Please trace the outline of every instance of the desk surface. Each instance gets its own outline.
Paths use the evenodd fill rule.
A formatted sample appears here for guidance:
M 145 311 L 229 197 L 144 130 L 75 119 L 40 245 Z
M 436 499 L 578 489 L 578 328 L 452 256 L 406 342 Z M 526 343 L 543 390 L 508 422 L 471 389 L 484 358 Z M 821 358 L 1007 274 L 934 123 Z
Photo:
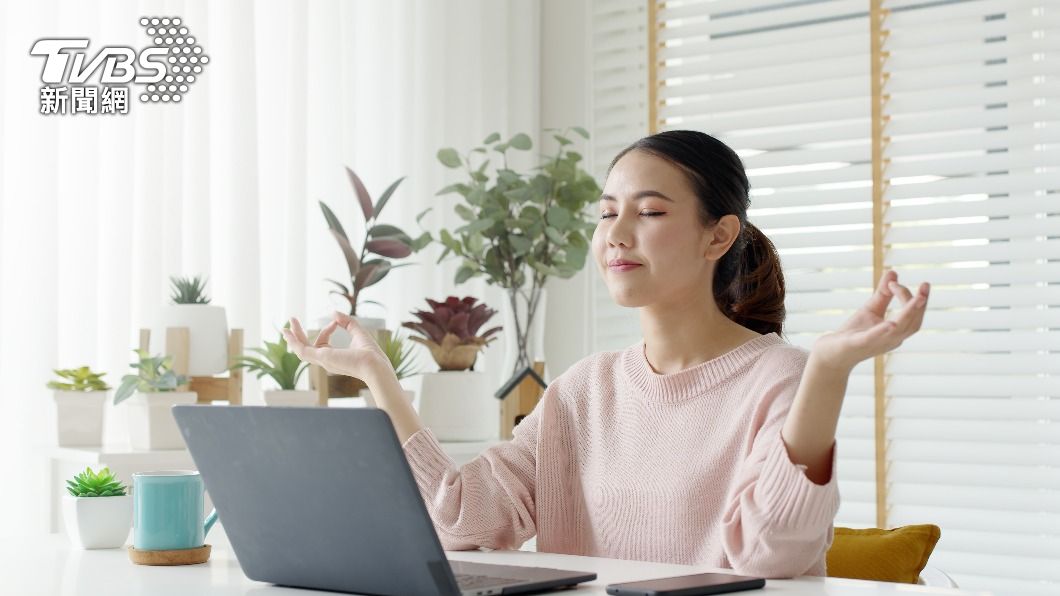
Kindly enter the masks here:
M 206 540 L 214 546 L 210 561 L 202 565 L 179 567 L 148 567 L 131 564 L 124 549 L 84 550 L 73 548 L 64 534 L 45 534 L 19 539 L 6 536 L 0 547 L 0 580 L 4 594 L 73 596 L 106 594 L 112 596 L 150 594 L 154 596 L 221 595 L 306 596 L 311 591 L 283 588 L 246 579 L 219 524 Z M 555 594 L 605 594 L 605 586 L 610 583 L 671 576 L 713 570 L 709 568 L 519 551 L 449 551 L 450 559 L 494 563 L 552 567 L 596 572 L 599 579 L 575 589 Z M 968 596 L 981 593 L 951 589 L 828 578 L 800 578 L 792 580 L 768 580 L 765 592 L 777 595 L 877 596 L 882 595 L 933 595 Z

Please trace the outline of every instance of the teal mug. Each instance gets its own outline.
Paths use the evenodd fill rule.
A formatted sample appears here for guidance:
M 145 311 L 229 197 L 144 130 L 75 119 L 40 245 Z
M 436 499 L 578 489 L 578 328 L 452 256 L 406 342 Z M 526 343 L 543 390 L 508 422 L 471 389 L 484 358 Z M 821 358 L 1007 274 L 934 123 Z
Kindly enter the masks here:
M 216 509 L 204 518 L 204 484 L 198 471 L 190 470 L 139 472 L 133 474 L 133 547 L 138 550 L 173 550 L 197 548 L 203 546 L 207 534 L 217 519 Z

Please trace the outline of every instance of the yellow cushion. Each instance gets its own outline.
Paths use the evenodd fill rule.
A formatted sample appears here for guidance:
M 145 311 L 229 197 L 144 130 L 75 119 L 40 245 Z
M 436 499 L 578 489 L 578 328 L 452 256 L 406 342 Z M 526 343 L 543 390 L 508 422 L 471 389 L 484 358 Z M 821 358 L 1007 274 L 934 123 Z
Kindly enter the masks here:
M 910 525 L 888 530 L 876 528 L 860 529 L 836 527 L 834 531 L 834 541 L 827 554 L 827 576 L 834 577 L 917 584 L 920 573 L 924 568 L 941 534 L 939 527 L 934 525 Z

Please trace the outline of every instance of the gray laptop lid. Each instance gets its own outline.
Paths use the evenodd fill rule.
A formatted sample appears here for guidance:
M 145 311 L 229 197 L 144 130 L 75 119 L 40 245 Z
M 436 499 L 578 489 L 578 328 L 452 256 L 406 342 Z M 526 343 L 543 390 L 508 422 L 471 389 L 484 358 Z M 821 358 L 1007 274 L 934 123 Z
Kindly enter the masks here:
M 203 405 L 173 407 L 174 416 L 206 485 L 242 569 L 249 579 L 277 584 L 373 594 L 451 595 L 460 593 L 390 421 L 384 411 L 372 408 L 283 408 Z

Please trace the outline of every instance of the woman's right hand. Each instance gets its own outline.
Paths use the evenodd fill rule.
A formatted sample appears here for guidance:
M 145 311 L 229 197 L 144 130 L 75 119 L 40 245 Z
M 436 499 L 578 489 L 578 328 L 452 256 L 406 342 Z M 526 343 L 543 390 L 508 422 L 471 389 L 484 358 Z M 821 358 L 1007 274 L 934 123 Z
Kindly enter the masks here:
M 359 325 L 354 318 L 342 313 L 336 312 L 333 319 L 319 334 L 313 342 L 309 341 L 297 317 L 290 320 L 290 329 L 284 329 L 283 334 L 291 350 L 303 361 L 318 365 L 331 373 L 352 376 L 366 381 L 381 372 L 386 371 L 393 373 L 393 369 L 388 359 L 372 336 Z M 346 348 L 331 347 L 328 342 L 331 336 L 340 326 L 351 335 L 351 345 Z

